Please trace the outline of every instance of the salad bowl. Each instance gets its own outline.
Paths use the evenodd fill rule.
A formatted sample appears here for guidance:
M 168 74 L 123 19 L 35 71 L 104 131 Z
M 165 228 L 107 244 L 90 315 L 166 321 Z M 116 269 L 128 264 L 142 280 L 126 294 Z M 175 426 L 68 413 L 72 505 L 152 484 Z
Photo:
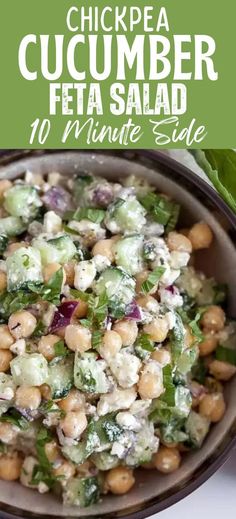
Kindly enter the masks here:
M 74 151 L 60 152 L 31 152 L 11 154 L 4 156 L 0 172 L 0 179 L 18 179 L 27 171 L 44 174 L 55 171 L 68 176 L 83 173 L 91 173 L 102 176 L 114 182 L 127 176 L 144 178 L 161 192 L 170 196 L 181 205 L 180 221 L 181 227 L 188 226 L 197 221 L 205 220 L 214 232 L 214 245 L 210 248 L 196 254 L 196 264 L 206 275 L 215 277 L 218 282 L 228 284 L 227 313 L 232 318 L 236 318 L 236 273 L 235 269 L 236 259 L 236 252 L 233 242 L 236 225 L 236 217 L 211 187 L 185 167 L 160 153 L 148 151 L 122 152 L 108 152 Z M 25 518 L 51 519 L 55 518 L 74 519 L 78 517 L 96 517 L 110 519 L 117 517 L 134 519 L 141 519 L 163 510 L 189 494 L 211 476 L 228 457 L 235 443 L 236 419 L 236 408 L 235 403 L 236 381 L 234 377 L 226 386 L 225 394 L 227 409 L 223 419 L 212 428 L 201 449 L 187 453 L 180 468 L 175 472 L 164 476 L 153 470 L 138 470 L 136 484 L 128 494 L 121 496 L 107 496 L 100 502 L 84 511 L 61 504 L 54 494 L 39 495 L 35 491 L 21 486 L 15 482 L 0 481 L 0 510 L 2 519 Z

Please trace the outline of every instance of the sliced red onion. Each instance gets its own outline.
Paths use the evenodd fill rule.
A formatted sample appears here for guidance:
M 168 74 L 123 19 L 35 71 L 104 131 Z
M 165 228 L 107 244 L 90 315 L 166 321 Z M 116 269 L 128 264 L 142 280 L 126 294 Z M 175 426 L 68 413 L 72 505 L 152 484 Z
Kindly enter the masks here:
M 170 286 L 165 287 L 165 290 L 169 291 L 170 293 L 175 294 L 176 292 L 176 287 L 174 285 L 170 285 Z
M 65 213 L 65 211 L 72 208 L 72 198 L 69 192 L 64 189 L 63 187 L 59 186 L 53 186 L 48 190 L 42 198 L 42 200 L 47 209 L 52 210 L 56 213 L 61 216 Z
M 79 303 L 78 301 L 65 301 L 58 307 L 54 314 L 52 322 L 49 328 L 49 333 L 53 333 L 58 330 L 65 327 L 70 324 L 71 319 L 74 312 Z
M 113 196 L 114 198 L 112 187 L 109 185 L 99 185 L 94 189 L 92 198 L 92 202 L 97 206 L 106 208 L 113 200 Z
M 128 305 L 128 306 L 125 313 L 125 317 L 128 319 L 136 320 L 138 321 L 142 319 L 140 308 L 137 304 L 135 300 Z

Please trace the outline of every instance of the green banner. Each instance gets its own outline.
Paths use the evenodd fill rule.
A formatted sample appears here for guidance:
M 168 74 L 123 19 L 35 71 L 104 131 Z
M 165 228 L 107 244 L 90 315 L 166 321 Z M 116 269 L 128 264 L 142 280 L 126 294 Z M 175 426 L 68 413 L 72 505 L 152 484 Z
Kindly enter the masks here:
M 0 148 L 9 148 L 230 148 L 236 147 L 236 72 L 234 61 L 236 46 L 236 0 L 226 0 L 222 3 L 214 0 L 199 0 L 194 2 L 187 0 L 150 0 L 147 5 L 143 0 L 129 0 L 125 2 L 64 0 L 2 0 L 0 10 L 1 29 L 0 36 L 1 73 L 0 94 Z

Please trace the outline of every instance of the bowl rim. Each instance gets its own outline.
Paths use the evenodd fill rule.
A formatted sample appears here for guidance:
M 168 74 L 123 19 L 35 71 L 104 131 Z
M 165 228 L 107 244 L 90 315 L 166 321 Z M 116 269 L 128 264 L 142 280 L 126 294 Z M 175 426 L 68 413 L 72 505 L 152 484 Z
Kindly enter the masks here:
M 220 468 L 228 459 L 232 450 L 236 447 L 236 420 L 231 429 L 211 457 L 206 460 L 192 473 L 191 478 L 176 485 L 176 489 L 172 495 L 171 490 L 163 494 L 158 498 L 154 498 L 143 502 L 143 505 L 139 505 L 139 510 L 134 505 L 120 512 L 102 514 L 102 516 L 79 516 L 79 519 L 113 519 L 120 517 L 123 519 L 144 519 L 162 511 L 178 502 L 189 495 L 198 488 Z M 195 174 L 192 170 L 176 160 L 160 151 L 139 149 L 141 150 L 131 150 L 134 154 L 134 161 L 138 157 L 145 158 L 165 168 L 171 173 L 176 173 L 181 177 L 183 177 L 195 186 L 217 206 L 226 217 L 236 231 L 236 215 L 210 184 L 200 177 Z M 10 505 L 0 502 L 1 519 L 40 519 L 55 519 L 55 516 L 49 514 L 40 516 L 36 513 L 14 507 Z M 25 160 L 32 158 L 40 158 L 42 154 L 37 154 L 38 150 L 18 150 L 17 156 L 13 153 L 8 152 L 7 160 L 2 162 L 0 156 L 0 165 L 1 169 L 8 166 L 12 162 L 17 162 L 24 158 Z M 130 160 L 130 158 L 122 150 L 87 150 L 44 150 L 44 155 L 50 155 L 56 153 L 66 153 L 71 152 L 84 153 L 109 154 L 112 156 L 119 156 L 119 151 L 122 159 Z M 77 519 L 77 516 L 69 516 L 68 519 Z M 161 174 L 165 174 L 164 170 Z

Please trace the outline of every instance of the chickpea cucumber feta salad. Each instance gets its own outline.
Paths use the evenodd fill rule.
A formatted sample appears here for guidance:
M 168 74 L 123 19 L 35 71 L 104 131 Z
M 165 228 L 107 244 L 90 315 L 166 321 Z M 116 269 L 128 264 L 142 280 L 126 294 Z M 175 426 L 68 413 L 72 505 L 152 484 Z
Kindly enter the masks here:
M 26 171 L 25 177 L 14 181 L 0 180 L 0 475 L 3 480 L 19 480 L 21 484 L 43 493 L 52 491 L 61 496 L 65 504 L 86 507 L 96 502 L 107 492 L 119 495 L 126 493 L 135 485 L 135 468 L 155 469 L 164 474 L 177 470 L 186 451 L 200 448 L 212 424 L 221 420 L 225 411 L 223 384 L 236 373 L 235 323 L 227 318 L 224 311 L 226 288 L 194 269 L 194 254 L 196 250 L 210 247 L 214 237 L 206 222 L 199 222 L 188 229 L 178 228 L 179 205 L 164 194 L 160 194 L 144 180 L 129 177 L 119 184 L 87 174 L 65 177 L 54 171 L 46 177 Z

